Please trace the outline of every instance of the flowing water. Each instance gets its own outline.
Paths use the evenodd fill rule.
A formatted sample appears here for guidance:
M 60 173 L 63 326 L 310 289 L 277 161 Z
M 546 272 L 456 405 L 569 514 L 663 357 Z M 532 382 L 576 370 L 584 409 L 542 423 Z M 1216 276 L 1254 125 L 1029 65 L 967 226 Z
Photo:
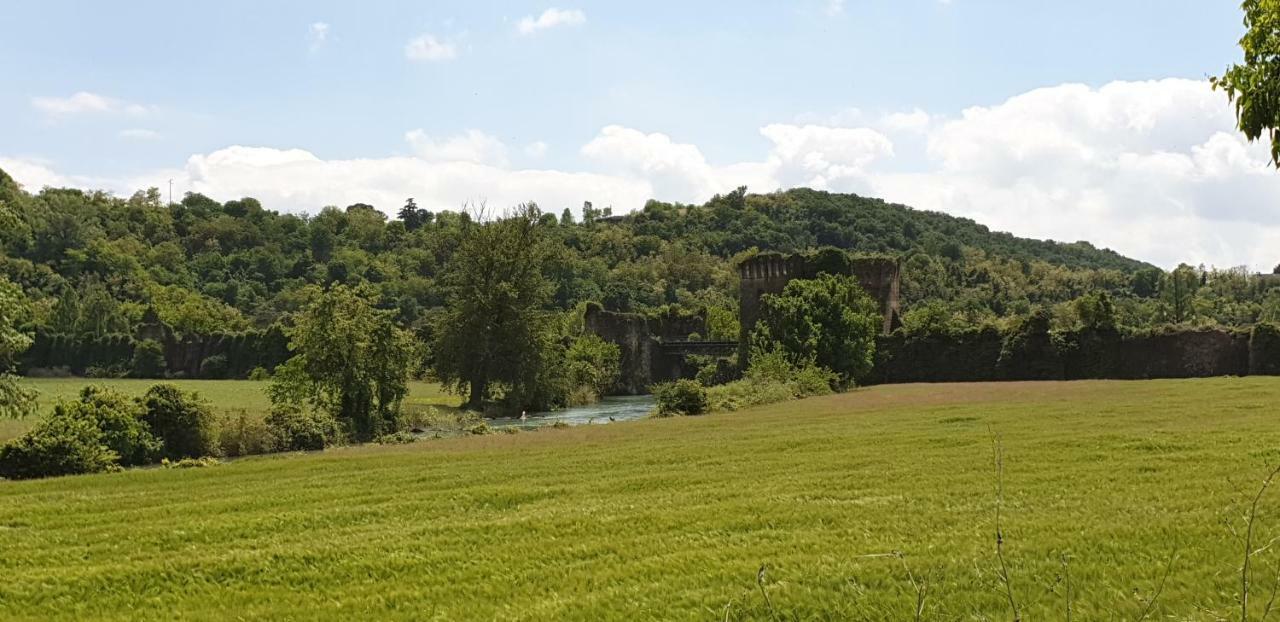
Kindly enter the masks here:
M 507 427 L 512 426 L 524 429 L 532 429 L 553 425 L 559 421 L 570 425 L 603 424 L 640 419 L 646 417 L 653 409 L 655 402 L 653 396 L 630 396 L 608 397 L 597 403 L 590 405 L 543 413 L 530 413 L 525 421 L 521 421 L 517 418 L 500 418 L 488 420 L 490 425 L 496 427 Z

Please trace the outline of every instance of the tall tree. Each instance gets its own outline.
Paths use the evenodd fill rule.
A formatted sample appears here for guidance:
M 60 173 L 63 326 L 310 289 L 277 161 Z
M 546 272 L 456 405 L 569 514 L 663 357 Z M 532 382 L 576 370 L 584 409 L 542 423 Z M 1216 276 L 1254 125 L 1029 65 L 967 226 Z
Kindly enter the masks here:
M 20 330 L 20 326 L 30 319 L 32 310 L 29 302 L 19 287 L 0 276 L 0 418 L 16 418 L 31 414 L 35 408 L 35 393 L 21 386 L 12 374 L 17 365 L 17 357 L 32 344 L 30 336 Z
M 1181 264 L 1178 268 L 1162 277 L 1160 285 L 1160 298 L 1167 308 L 1170 322 L 1179 323 L 1188 321 L 1194 317 L 1194 302 L 1196 293 L 1200 287 L 1203 276 L 1196 269 L 1186 264 Z
M 1275 0 L 1244 0 L 1241 5 L 1244 15 L 1245 34 L 1239 43 L 1244 53 L 1243 63 L 1230 66 L 1222 76 L 1210 79 L 1214 88 L 1224 90 L 1235 105 L 1238 127 L 1250 141 L 1266 138 L 1271 144 L 1271 157 L 1274 164 L 1280 167 L 1280 3 Z
M 402 400 L 407 393 L 407 381 L 418 355 L 418 345 L 411 335 L 394 325 L 394 312 L 375 309 L 368 301 L 376 295 L 372 290 L 356 290 L 340 284 L 321 294 L 298 318 L 290 334 L 290 348 L 297 354 L 278 370 L 269 389 L 270 398 L 276 405 L 307 406 L 330 414 L 346 426 L 356 440 L 367 441 L 393 430 Z
M 479 410 L 499 387 L 509 396 L 530 396 L 538 393 L 537 385 L 548 363 L 545 358 L 553 350 L 548 343 L 553 327 L 547 308 L 551 300 L 552 286 L 542 272 L 547 253 L 538 207 L 530 204 L 521 206 L 504 217 L 490 222 L 472 222 L 464 230 L 462 240 L 443 279 L 448 291 L 447 310 L 439 324 L 434 352 L 436 374 L 443 383 L 468 396 L 467 407 Z

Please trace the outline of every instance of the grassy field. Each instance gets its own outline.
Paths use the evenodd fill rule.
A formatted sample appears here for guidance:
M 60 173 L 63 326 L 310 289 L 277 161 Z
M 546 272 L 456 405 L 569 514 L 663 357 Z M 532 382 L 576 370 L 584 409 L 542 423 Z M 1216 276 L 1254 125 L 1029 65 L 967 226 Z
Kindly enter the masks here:
M 150 387 L 160 382 L 171 383 L 185 390 L 197 392 L 212 404 L 215 410 L 223 413 L 244 411 L 252 415 L 266 415 L 270 408 L 270 403 L 265 392 L 266 382 L 242 380 L 174 380 L 47 378 L 43 379 L 24 379 L 23 384 L 38 391 L 41 413 L 48 411 L 59 400 L 74 400 L 83 387 L 90 384 L 104 384 L 131 396 L 140 396 Z M 429 406 L 457 406 L 462 400 L 457 396 L 446 394 L 437 383 L 409 382 L 410 393 L 405 402 L 408 409 Z M 16 436 L 29 427 L 33 421 L 16 421 L 0 419 L 0 442 Z
M 660 420 L 248 459 L 197 470 L 156 469 L 0 485 L 0 618 L 29 619 L 520 619 L 533 620 L 912 619 L 917 594 L 907 573 L 927 589 L 923 619 L 1012 619 L 995 558 L 992 431 L 1003 439 L 1005 553 L 1015 599 L 1025 620 L 1064 619 L 1068 570 L 1075 620 L 1139 619 L 1177 551 L 1166 585 L 1146 619 L 1238 619 L 1242 516 L 1269 466 L 1280 462 L 1280 378 L 1168 381 L 886 386 L 726 415 Z M 1261 546 L 1280 534 L 1280 489 L 1263 499 L 1255 541 Z M 1271 551 L 1256 555 L 1255 620 L 1264 606 L 1280 555 Z M 772 615 L 755 579 L 766 564 L 764 587 L 778 614 Z

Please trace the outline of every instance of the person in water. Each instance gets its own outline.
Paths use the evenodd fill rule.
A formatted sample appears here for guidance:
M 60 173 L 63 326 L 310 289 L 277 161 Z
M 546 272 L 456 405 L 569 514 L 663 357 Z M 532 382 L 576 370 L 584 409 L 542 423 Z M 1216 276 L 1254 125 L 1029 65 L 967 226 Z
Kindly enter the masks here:
M 520 418 L 521 421 L 523 422 L 527 421 L 527 413 L 526 411 L 522 411 Z

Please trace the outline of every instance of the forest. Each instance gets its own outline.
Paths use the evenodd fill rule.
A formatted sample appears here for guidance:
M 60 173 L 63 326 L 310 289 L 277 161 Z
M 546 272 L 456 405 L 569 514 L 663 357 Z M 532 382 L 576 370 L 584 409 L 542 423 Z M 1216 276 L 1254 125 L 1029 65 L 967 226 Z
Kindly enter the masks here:
M 1067 330 L 1088 322 L 1099 295 L 1105 295 L 1120 329 L 1141 330 L 1167 325 L 1240 327 L 1280 318 L 1280 276 L 1252 274 L 1246 269 L 1183 265 L 1170 272 L 1089 244 L 1030 240 L 990 230 L 973 221 L 855 196 L 802 189 L 757 195 L 738 189 L 696 206 L 651 201 L 627 216 L 585 203 L 577 216 L 567 207 L 558 215 L 531 206 L 546 249 L 540 265 L 550 292 L 543 305 L 547 312 L 578 313 L 587 302 L 600 302 L 606 309 L 642 313 L 707 310 L 714 338 L 737 339 L 737 262 L 760 251 L 791 252 L 830 246 L 858 253 L 888 254 L 901 258 L 906 331 L 932 331 L 998 324 L 1042 308 L 1051 310 L 1055 327 Z M 6 222 L 0 229 L 0 275 L 21 287 L 34 307 L 25 327 L 36 333 L 86 341 L 135 334 L 150 310 L 179 336 L 235 334 L 287 325 L 318 290 L 337 284 L 368 289 L 375 307 L 392 312 L 396 323 L 430 344 L 446 306 L 448 273 L 469 224 L 498 214 L 481 206 L 432 213 L 408 199 L 392 219 L 372 205 L 328 206 L 311 215 L 280 214 L 249 197 L 222 203 L 195 193 L 169 205 L 154 188 L 123 199 L 104 192 L 51 187 L 30 194 L 0 171 L 0 202 Z M 96 373 L 124 373 L 108 364 Z

